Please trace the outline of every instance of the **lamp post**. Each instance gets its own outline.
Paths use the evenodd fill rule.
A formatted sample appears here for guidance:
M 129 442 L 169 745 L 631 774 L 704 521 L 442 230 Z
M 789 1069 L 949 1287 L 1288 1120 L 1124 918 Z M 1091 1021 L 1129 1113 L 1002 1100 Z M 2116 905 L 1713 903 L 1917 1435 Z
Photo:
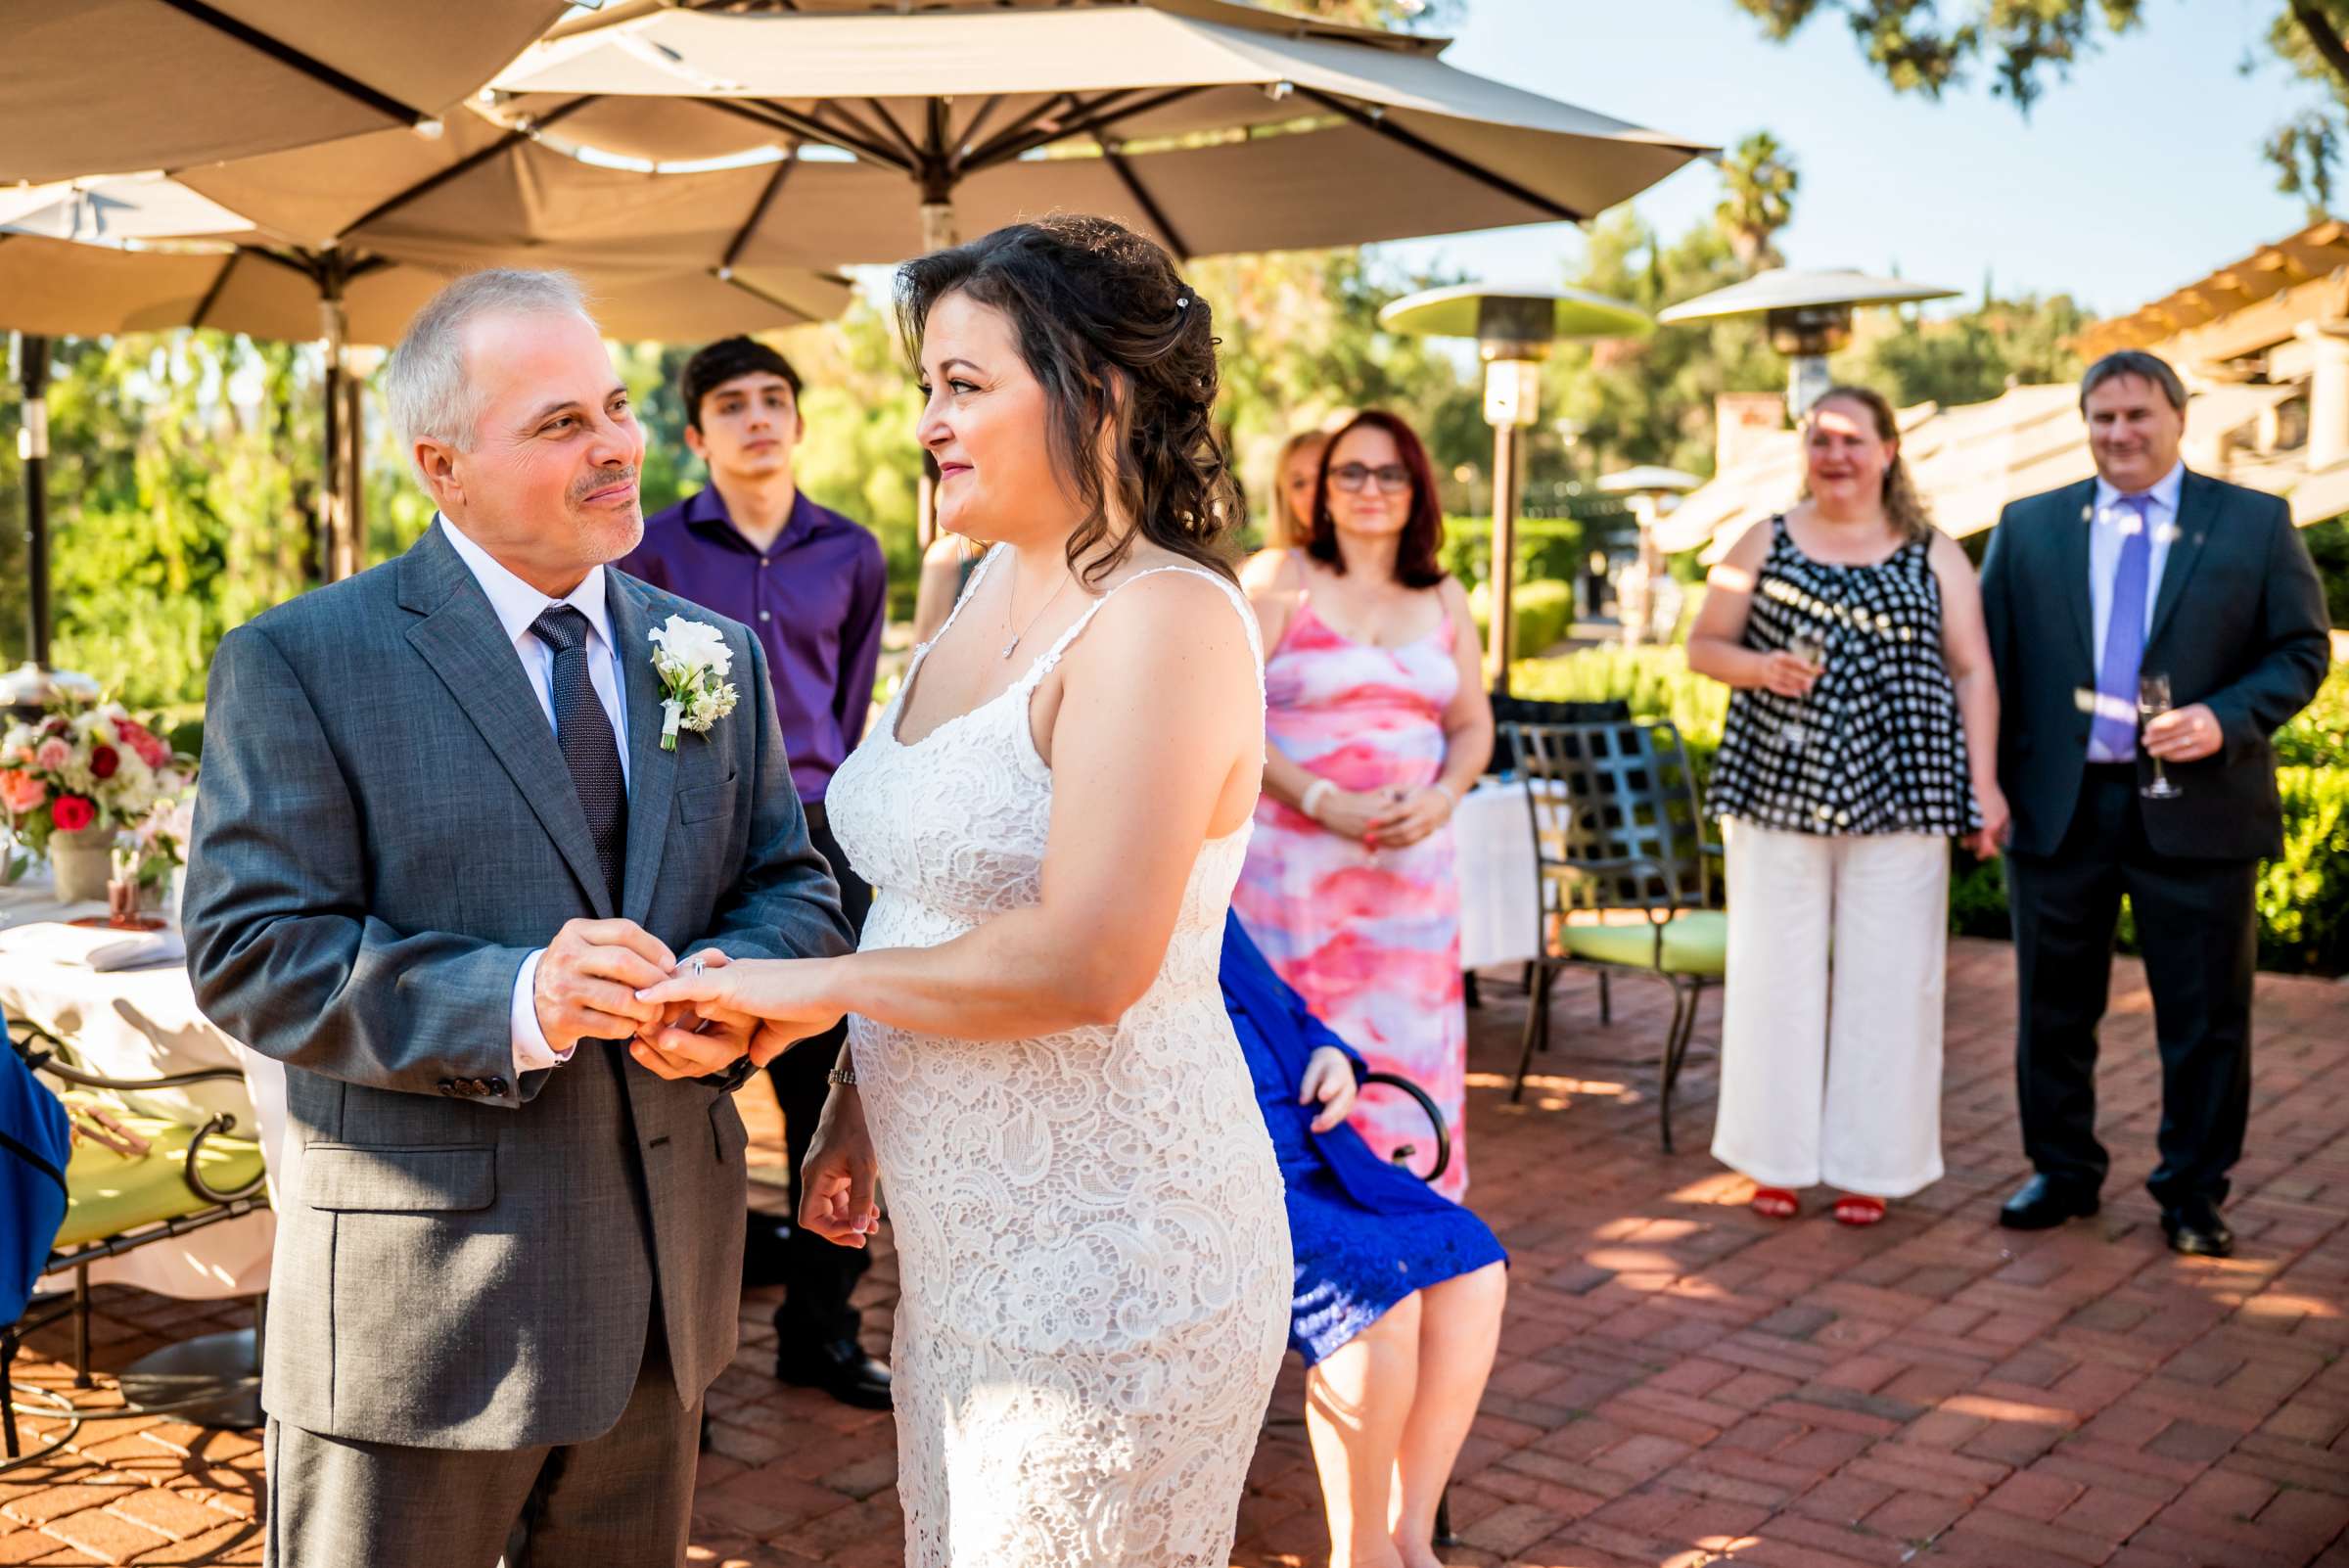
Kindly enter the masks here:
M 1871 276 L 1849 269 L 1806 271 L 1774 267 L 1737 284 L 1665 308 L 1657 318 L 1668 324 L 1750 314 L 1765 314 L 1772 348 L 1789 360 L 1787 403 L 1789 421 L 1798 422 L 1831 384 L 1825 357 L 1849 343 L 1855 306 L 1883 305 L 1954 297 L 1958 291 L 1938 286 Z
M 1489 690 L 1497 696 L 1507 696 L 1514 632 L 1513 590 L 1515 530 L 1523 477 L 1520 432 L 1538 423 L 1540 363 L 1558 341 L 1643 336 L 1654 325 L 1644 313 L 1629 303 L 1579 291 L 1500 291 L 1473 284 L 1421 292 L 1390 302 L 1378 314 L 1383 328 L 1404 335 L 1475 339 L 1485 369 L 1485 418 L 1494 430 L 1492 558 L 1488 576 L 1491 609 L 1486 660 Z

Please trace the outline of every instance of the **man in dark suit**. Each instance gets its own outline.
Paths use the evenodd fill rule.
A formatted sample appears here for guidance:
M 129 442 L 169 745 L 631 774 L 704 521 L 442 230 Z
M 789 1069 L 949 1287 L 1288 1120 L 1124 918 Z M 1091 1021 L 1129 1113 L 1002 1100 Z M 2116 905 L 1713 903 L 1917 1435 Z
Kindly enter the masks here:
M 2234 1239 L 2219 1214 L 2248 1119 L 2256 862 L 2282 847 L 2272 735 L 2315 695 L 2328 666 L 2327 620 L 2320 581 L 2282 499 L 2187 471 L 2179 459 L 2188 393 L 2159 357 L 2132 349 L 2103 357 L 2083 377 L 2082 405 L 2099 477 L 2008 505 L 1995 533 L 1982 583 L 2001 697 L 2000 775 L 2013 811 L 2008 868 L 2020 992 L 2018 1078 L 2025 1145 L 2036 1174 L 2003 1208 L 2002 1224 L 2035 1230 L 2096 1213 L 2109 1159 L 2095 1133 L 2094 1073 L 2121 896 L 2129 896 L 2153 995 L 2164 1089 L 2158 1164 L 2149 1180 L 2173 1249 L 2192 1255 L 2228 1256 Z M 2166 674 L 2173 707 L 2138 727 L 2141 680 Z M 2178 795 L 2147 796 L 2157 761 Z

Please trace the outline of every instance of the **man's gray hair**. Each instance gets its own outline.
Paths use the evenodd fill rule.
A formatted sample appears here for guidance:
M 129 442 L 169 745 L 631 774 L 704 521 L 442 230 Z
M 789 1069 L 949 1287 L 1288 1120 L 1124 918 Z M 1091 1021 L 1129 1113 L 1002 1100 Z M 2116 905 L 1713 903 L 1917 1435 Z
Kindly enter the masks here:
M 2186 410 L 2188 394 L 2183 381 L 2169 363 L 2155 354 L 2139 349 L 2124 349 L 2108 353 L 2091 365 L 2082 378 L 2080 390 L 2080 403 L 2084 413 L 2089 395 L 2105 383 L 2122 378 L 2142 379 L 2158 387 L 2173 409 L 2183 415 Z
M 464 452 L 472 449 L 481 412 L 481 396 L 466 373 L 463 331 L 476 320 L 494 314 L 577 314 L 592 321 L 583 289 L 569 273 L 547 270 L 488 269 L 462 276 L 441 289 L 413 318 L 389 360 L 385 388 L 390 416 L 421 477 L 425 476 L 413 456 L 417 440 L 431 439 Z

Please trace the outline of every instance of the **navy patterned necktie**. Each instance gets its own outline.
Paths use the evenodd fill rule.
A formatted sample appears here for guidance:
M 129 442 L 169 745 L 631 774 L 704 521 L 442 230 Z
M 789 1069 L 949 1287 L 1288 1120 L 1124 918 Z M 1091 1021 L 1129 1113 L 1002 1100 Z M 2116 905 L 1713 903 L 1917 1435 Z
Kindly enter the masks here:
M 558 742 L 576 790 L 615 909 L 620 905 L 624 855 L 626 806 L 625 784 L 612 722 L 591 683 L 587 644 L 591 624 L 582 611 L 558 603 L 535 619 L 530 630 L 553 650 L 552 693 Z

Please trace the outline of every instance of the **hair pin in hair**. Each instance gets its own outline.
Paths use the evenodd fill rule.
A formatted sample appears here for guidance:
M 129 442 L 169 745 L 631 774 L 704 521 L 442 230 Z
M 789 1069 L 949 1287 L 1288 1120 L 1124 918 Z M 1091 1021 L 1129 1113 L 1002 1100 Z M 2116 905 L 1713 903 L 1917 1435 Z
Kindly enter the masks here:
M 1176 310 L 1186 310 L 1191 299 L 1186 295 L 1178 298 L 1175 303 Z

